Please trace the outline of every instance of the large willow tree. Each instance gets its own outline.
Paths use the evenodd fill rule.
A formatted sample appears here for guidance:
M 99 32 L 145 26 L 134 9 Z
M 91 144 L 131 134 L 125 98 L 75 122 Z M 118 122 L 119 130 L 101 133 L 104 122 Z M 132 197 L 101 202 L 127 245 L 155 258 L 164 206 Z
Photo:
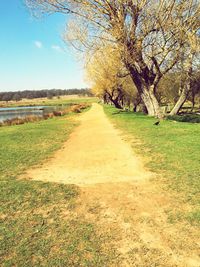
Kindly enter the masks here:
M 81 49 L 92 51 L 98 48 L 98 44 L 102 42 L 111 42 L 120 52 L 121 58 L 147 109 L 149 115 L 158 116 L 162 116 L 156 93 L 160 80 L 180 62 L 184 49 L 187 49 L 187 54 L 194 53 L 188 58 L 192 58 L 195 53 L 190 49 L 191 39 L 193 44 L 198 37 L 200 10 L 199 0 L 189 0 L 187 1 L 173 0 L 73 0 L 27 0 L 27 4 L 32 10 L 46 12 L 50 13 L 57 12 L 68 14 L 74 21 L 70 26 L 75 25 L 73 34 L 71 38 L 73 45 Z
M 126 70 L 121 60 L 120 55 L 112 45 L 105 45 L 101 47 L 91 55 L 89 54 L 86 60 L 87 64 L 85 69 L 86 75 L 87 80 L 91 86 L 92 92 L 97 96 L 101 97 L 105 103 L 112 103 L 117 108 L 122 109 L 124 105 L 128 106 L 133 105 L 134 109 L 136 109 L 138 104 L 140 104 L 141 100 L 134 85 L 131 81 L 129 74 L 128 76 Z

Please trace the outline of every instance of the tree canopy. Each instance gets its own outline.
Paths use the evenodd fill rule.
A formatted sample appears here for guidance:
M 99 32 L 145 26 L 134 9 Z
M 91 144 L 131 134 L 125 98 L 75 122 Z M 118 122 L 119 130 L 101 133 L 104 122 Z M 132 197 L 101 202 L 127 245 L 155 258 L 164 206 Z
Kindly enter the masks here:
M 96 51 L 106 43 L 113 45 L 120 55 L 121 60 L 129 74 L 132 81 L 148 111 L 149 115 L 162 116 L 160 107 L 156 92 L 161 79 L 170 72 L 182 64 L 186 70 L 187 75 L 186 86 L 182 89 L 182 93 L 176 104 L 176 110 L 178 110 L 187 96 L 190 89 L 190 77 L 192 73 L 194 62 L 199 64 L 199 37 L 200 15 L 200 0 L 181 1 L 175 0 L 161 0 L 157 1 L 151 0 L 86 0 L 82 1 L 76 0 L 26 0 L 28 6 L 36 13 L 40 12 L 44 13 L 61 12 L 69 15 L 71 19 L 66 29 L 68 33 L 63 36 L 74 45 L 74 47 L 86 53 Z

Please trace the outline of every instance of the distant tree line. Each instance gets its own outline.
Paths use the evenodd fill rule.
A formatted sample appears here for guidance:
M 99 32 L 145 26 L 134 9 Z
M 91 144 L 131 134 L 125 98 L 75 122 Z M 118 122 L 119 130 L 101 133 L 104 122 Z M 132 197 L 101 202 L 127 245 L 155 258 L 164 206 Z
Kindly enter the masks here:
M 58 97 L 66 95 L 79 95 L 90 96 L 92 95 L 89 89 L 87 89 L 83 88 L 84 89 L 55 89 L 33 90 L 29 90 L 10 92 L 0 92 L 0 101 L 9 101 L 13 100 L 14 101 L 18 101 L 24 98 L 28 99 L 41 98 L 48 98 L 50 99 L 54 97 Z

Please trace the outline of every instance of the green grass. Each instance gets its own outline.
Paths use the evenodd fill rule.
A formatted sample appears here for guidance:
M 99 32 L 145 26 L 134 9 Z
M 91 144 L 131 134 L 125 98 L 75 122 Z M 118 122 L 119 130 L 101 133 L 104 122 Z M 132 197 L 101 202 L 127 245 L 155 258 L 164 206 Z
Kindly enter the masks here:
M 89 222 L 84 215 L 80 216 L 76 214 L 75 209 L 78 204 L 77 200 L 79 193 L 79 189 L 77 186 L 16 179 L 18 175 L 31 166 L 39 163 L 51 155 L 53 151 L 58 150 L 77 124 L 74 121 L 75 114 L 71 114 L 64 117 L 16 126 L 4 127 L 0 129 L 0 195 L 0 266 L 35 266 L 74 266 L 108 266 L 116 257 L 116 252 L 112 247 L 106 248 L 107 237 L 102 235 L 98 236 L 98 231 L 95 225 Z
M 55 97 L 52 99 L 45 98 L 39 99 L 41 98 L 35 99 L 24 99 L 20 101 L 14 101 L 4 102 L 0 102 L 0 107 L 9 107 L 28 106 L 57 106 L 73 104 L 87 103 L 91 104 L 89 103 L 97 102 L 98 100 L 97 98 L 93 97 L 83 97 L 71 98 L 71 100 L 69 96 L 69 98 L 65 98 L 61 97 L 59 98 Z
M 168 116 L 167 118 L 168 120 L 172 120 L 180 122 L 198 123 L 200 123 L 200 115 L 194 114 L 187 114 L 185 115 L 180 115 Z
M 47 99 L 43 100 L 39 100 L 39 103 L 37 99 L 34 102 L 34 99 L 32 100 L 33 102 L 32 104 L 35 105 L 42 105 L 49 106 L 60 105 L 64 105 L 86 103 L 90 104 L 96 102 L 97 102 L 97 98 L 93 97 L 83 97 L 71 99 L 66 99 L 61 97 L 59 100 L 59 98 Z
M 0 165 L 0 171 L 1 177 L 15 177 L 23 171 L 32 165 L 37 163 L 44 159 L 55 150 L 60 148 L 62 144 L 66 139 L 66 138 L 71 132 L 75 124 L 72 120 L 73 115 L 72 115 L 61 118 L 55 118 L 47 120 L 15 126 L 8 126 L 0 128 L 0 140 L 1 144 L 0 151 L 0 160 L 3 164 Z
M 200 198 L 199 194 L 200 190 L 200 124 L 196 124 L 168 121 L 164 121 L 158 126 L 153 125 L 156 119 L 140 114 L 135 114 L 131 112 L 119 112 L 113 107 L 109 106 L 105 106 L 104 109 L 106 113 L 113 122 L 126 133 L 133 137 L 133 143 L 134 149 L 138 151 L 139 154 L 144 155 L 149 159 L 148 164 L 147 164 L 150 169 L 160 174 L 164 178 L 163 182 L 166 182 L 167 187 L 173 189 L 177 193 L 177 197 L 182 201 L 191 204 L 193 211 L 189 213 L 182 213 L 182 218 L 188 219 L 192 223 L 200 223 Z M 139 140 L 139 142 L 134 142 L 135 138 Z

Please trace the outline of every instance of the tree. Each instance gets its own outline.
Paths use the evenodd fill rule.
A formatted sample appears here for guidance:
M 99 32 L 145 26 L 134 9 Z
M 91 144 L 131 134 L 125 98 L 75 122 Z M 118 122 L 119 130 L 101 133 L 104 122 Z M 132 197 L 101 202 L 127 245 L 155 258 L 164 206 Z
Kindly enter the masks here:
M 113 53 L 113 48 L 110 46 L 104 46 L 93 54 L 92 55 L 88 54 L 88 62 L 86 66 L 86 73 L 87 79 L 91 84 L 92 89 L 95 94 L 104 98 L 105 102 L 112 102 L 116 108 L 122 109 L 121 101 L 124 95 L 123 90 L 123 80 L 118 77 L 120 73 L 121 68 L 119 54 L 117 53 Z
M 152 0 L 97 0 L 83 0 L 85 1 L 73 0 L 66 1 L 60 0 L 27 0 L 28 6 L 38 12 L 38 8 L 44 12 L 61 12 L 70 15 L 78 21 L 78 25 L 71 38 L 74 46 L 85 50 L 98 49 L 99 43 L 107 41 L 115 44 L 128 71 L 132 80 L 148 111 L 149 115 L 161 117 L 161 110 L 156 95 L 157 88 L 161 78 L 167 74 L 180 60 L 180 51 L 183 49 L 185 40 L 188 34 L 192 32 L 195 38 L 199 22 L 199 0 L 180 1 L 176 0 L 167 0 L 169 1 L 160 0 L 156 1 Z M 180 32 L 180 26 L 189 23 L 190 26 Z M 181 25 L 179 22 L 181 16 L 183 20 Z
M 193 75 L 191 83 L 191 90 L 189 95 L 188 100 L 191 101 L 192 105 L 192 107 L 191 111 L 193 111 L 197 99 L 195 98 L 198 98 L 200 104 L 200 72 L 195 72 Z
M 86 71 L 87 81 L 89 81 L 91 85 L 93 93 L 103 98 L 105 103 L 109 103 L 110 102 L 115 105 L 116 108 L 122 109 L 126 105 L 130 107 L 131 103 L 134 103 L 135 110 L 140 101 L 138 103 L 137 91 L 134 87 L 129 75 L 127 75 L 126 70 L 120 57 L 120 53 L 113 46 L 109 45 L 105 46 L 104 44 L 98 51 L 91 55 L 88 55 L 89 59 L 87 60 Z
M 47 93 L 47 98 L 49 99 L 53 99 L 54 93 L 55 92 L 49 91 Z
M 6 101 L 15 100 L 17 101 L 23 98 L 32 99 L 37 98 L 48 97 L 52 96 L 51 97 L 59 95 L 77 95 L 86 96 L 84 95 L 92 96 L 90 89 L 68 89 L 64 90 L 58 89 L 52 89 L 48 90 L 46 89 L 44 90 L 29 90 L 14 92 L 0 92 L 0 101 Z
M 158 89 L 156 93 L 156 96 L 158 100 L 160 105 L 164 105 L 166 106 L 165 113 L 171 111 L 171 106 L 174 106 L 176 103 L 179 97 L 180 79 L 180 74 L 181 73 L 173 71 L 175 72 L 171 72 L 164 76 L 161 80 L 158 86 Z
M 12 95 L 9 91 L 8 93 L 1 93 L 2 96 L 1 96 L 0 100 L 2 101 L 6 101 L 7 102 L 11 100 L 12 99 Z
M 199 40 L 200 18 L 199 20 L 200 12 L 200 8 L 199 1 L 197 1 L 198 5 L 197 9 L 194 8 L 193 3 L 195 1 L 190 1 L 188 5 L 180 5 L 179 9 L 177 12 L 176 26 L 179 30 L 176 34 L 176 40 L 179 44 L 181 48 L 180 51 L 180 60 L 177 65 L 180 75 L 180 86 L 179 91 L 180 93 L 179 98 L 171 112 L 170 115 L 174 115 L 177 114 L 187 99 L 192 89 L 192 83 L 193 75 L 195 68 L 198 69 L 199 65 L 200 40 Z M 197 15 L 196 20 L 190 18 L 194 15 L 193 14 Z
M 20 101 L 21 99 L 20 93 L 18 92 L 14 94 L 12 98 L 13 101 Z

